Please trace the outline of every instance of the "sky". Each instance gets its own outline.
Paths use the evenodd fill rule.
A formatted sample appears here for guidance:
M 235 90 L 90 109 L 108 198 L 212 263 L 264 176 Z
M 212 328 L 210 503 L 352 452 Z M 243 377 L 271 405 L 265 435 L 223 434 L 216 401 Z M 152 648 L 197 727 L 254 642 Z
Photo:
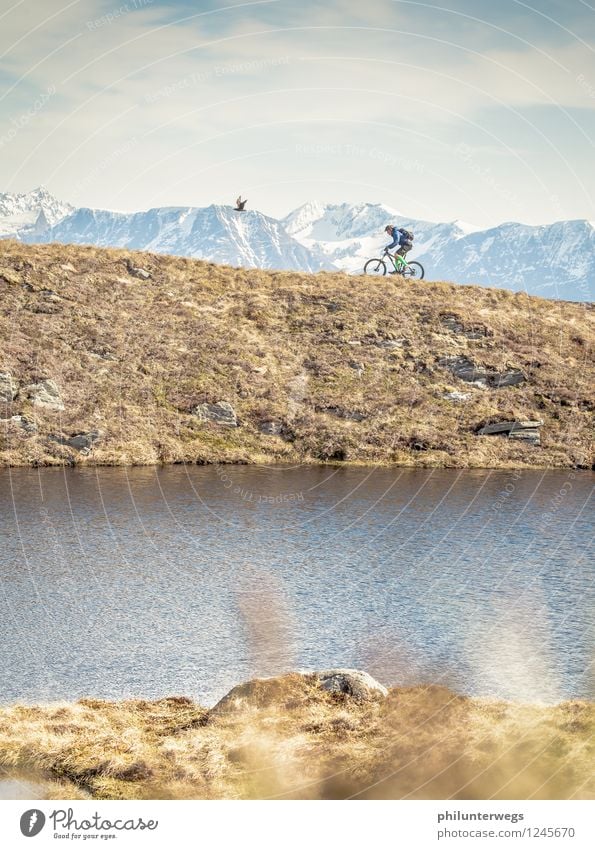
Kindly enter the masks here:
M 0 0 L 0 192 L 23 192 L 42 184 L 58 197 L 77 205 L 129 211 L 157 206 L 232 203 L 241 191 L 250 207 L 278 217 L 307 201 L 387 203 L 407 217 L 437 221 L 460 220 L 484 227 L 512 220 L 534 224 L 574 218 L 595 219 L 595 0 L 461 0 L 426 2 L 407 0 L 261 0 L 254 2 L 220 2 L 198 0 Z

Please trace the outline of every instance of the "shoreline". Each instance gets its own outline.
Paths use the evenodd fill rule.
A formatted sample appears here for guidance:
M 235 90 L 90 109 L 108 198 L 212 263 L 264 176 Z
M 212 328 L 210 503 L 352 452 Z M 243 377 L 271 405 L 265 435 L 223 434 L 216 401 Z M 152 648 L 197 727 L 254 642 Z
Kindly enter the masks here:
M 298 468 L 326 468 L 399 469 L 453 471 L 555 471 L 591 472 L 595 470 L 595 462 L 591 465 L 550 464 L 510 463 L 503 461 L 490 465 L 467 465 L 403 462 L 353 460 L 337 461 L 319 461 L 312 459 L 292 463 L 275 459 L 267 460 L 216 460 L 208 461 L 202 460 L 173 460 L 165 462 L 120 462 L 77 460 L 68 462 L 63 460 L 44 463 L 21 462 L 0 464 L 0 471 L 14 469 L 29 469 L 33 470 L 48 469 L 107 469 L 120 468 L 124 469 L 143 468 L 172 468 L 177 466 L 192 467 L 223 467 L 274 468 L 278 470 L 284 466 L 288 470 Z
M 210 710 L 181 695 L 152 700 L 132 699 L 113 702 L 90 698 L 52 704 L 0 706 L 0 769 L 5 782 L 17 777 L 40 787 L 41 798 L 116 799 L 170 798 L 223 799 L 289 798 L 293 799 L 388 798 L 522 799 L 527 798 L 595 798 L 595 781 L 591 768 L 595 745 L 595 701 L 570 699 L 555 705 L 520 703 L 459 695 L 440 685 L 385 688 L 365 673 L 341 669 L 315 673 L 291 673 L 273 678 L 255 679 L 236 686 Z

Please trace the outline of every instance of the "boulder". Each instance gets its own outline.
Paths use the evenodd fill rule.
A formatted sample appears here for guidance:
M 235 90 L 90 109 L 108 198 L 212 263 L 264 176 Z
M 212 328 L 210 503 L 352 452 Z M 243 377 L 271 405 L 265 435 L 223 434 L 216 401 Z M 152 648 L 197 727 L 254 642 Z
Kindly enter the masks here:
M 358 701 L 369 701 L 380 696 L 387 696 L 389 690 L 367 673 L 359 670 L 339 668 L 315 673 L 322 687 L 325 691 L 342 693 L 351 697 Z
M 31 434 L 37 432 L 37 427 L 35 423 L 29 420 L 24 415 L 14 415 L 7 419 L 0 419 L 2 423 L 19 427 L 27 433 Z
M 193 414 L 203 421 L 211 421 L 219 425 L 236 428 L 238 425 L 236 413 L 232 405 L 225 401 L 219 401 L 215 403 L 204 403 L 199 405 L 192 410 Z
M 54 381 L 50 379 L 45 379 L 36 383 L 28 385 L 22 389 L 20 394 L 27 398 L 35 405 L 44 407 L 51 410 L 62 411 L 65 407 L 60 395 L 59 389 Z
M 524 441 L 534 445 L 540 445 L 540 433 L 539 428 L 543 426 L 543 420 L 515 420 L 486 424 L 477 431 L 478 435 L 496 435 Z
M 103 435 L 101 431 L 91 431 L 84 433 L 76 433 L 69 437 L 53 434 L 49 436 L 51 440 L 60 444 L 65 445 L 79 451 L 84 454 L 89 454 L 95 443 L 101 439 Z
M 447 369 L 455 376 L 461 380 L 488 388 L 499 388 L 517 385 L 526 380 L 523 372 L 517 369 L 512 369 L 502 372 L 479 366 L 463 355 L 440 358 L 437 364 Z
M 10 373 L 0 373 L 0 402 L 6 402 L 10 403 L 16 396 L 18 389 L 18 384 L 14 379 Z
M 146 280 L 151 279 L 151 273 L 142 268 L 136 266 L 130 262 L 127 262 L 127 269 L 129 274 L 139 279 Z
M 253 679 L 233 687 L 214 707 L 210 713 L 220 715 L 247 710 L 264 709 L 274 705 L 281 707 L 304 703 L 320 697 L 323 691 L 343 694 L 359 702 L 369 701 L 388 695 L 388 690 L 368 674 L 359 670 L 338 668 L 312 673 L 292 673 L 277 677 Z

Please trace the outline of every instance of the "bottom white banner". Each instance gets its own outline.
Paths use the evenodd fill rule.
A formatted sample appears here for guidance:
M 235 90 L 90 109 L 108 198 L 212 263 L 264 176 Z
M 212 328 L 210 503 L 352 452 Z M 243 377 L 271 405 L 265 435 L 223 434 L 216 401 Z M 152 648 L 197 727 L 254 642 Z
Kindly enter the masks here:
M 475 847 L 535 846 L 581 849 L 595 845 L 594 803 L 589 801 L 544 801 L 524 802 L 465 801 L 457 802 L 423 801 L 107 801 L 0 801 L 0 846 L 4 849 L 26 845 L 40 847 L 51 844 L 111 845 L 118 847 L 195 847 L 206 845 L 224 849 L 248 843 L 263 849 L 303 849 L 304 845 L 321 846 L 361 847 L 378 842 L 385 846 L 406 847 L 462 846 Z

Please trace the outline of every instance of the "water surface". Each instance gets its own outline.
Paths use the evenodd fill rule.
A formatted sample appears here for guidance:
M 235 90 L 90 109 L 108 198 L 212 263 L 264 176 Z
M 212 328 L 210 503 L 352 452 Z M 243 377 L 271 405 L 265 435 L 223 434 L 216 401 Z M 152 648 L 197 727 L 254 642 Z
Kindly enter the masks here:
M 593 627 L 592 473 L 567 471 L 460 471 L 399 469 L 206 467 L 177 466 L 164 468 L 0 471 L 0 646 L 2 650 L 0 701 L 44 701 L 92 695 L 107 698 L 188 694 L 209 705 L 242 679 L 292 668 L 323 668 L 336 665 L 366 668 L 386 684 L 438 681 L 466 693 L 548 701 L 590 695 Z

